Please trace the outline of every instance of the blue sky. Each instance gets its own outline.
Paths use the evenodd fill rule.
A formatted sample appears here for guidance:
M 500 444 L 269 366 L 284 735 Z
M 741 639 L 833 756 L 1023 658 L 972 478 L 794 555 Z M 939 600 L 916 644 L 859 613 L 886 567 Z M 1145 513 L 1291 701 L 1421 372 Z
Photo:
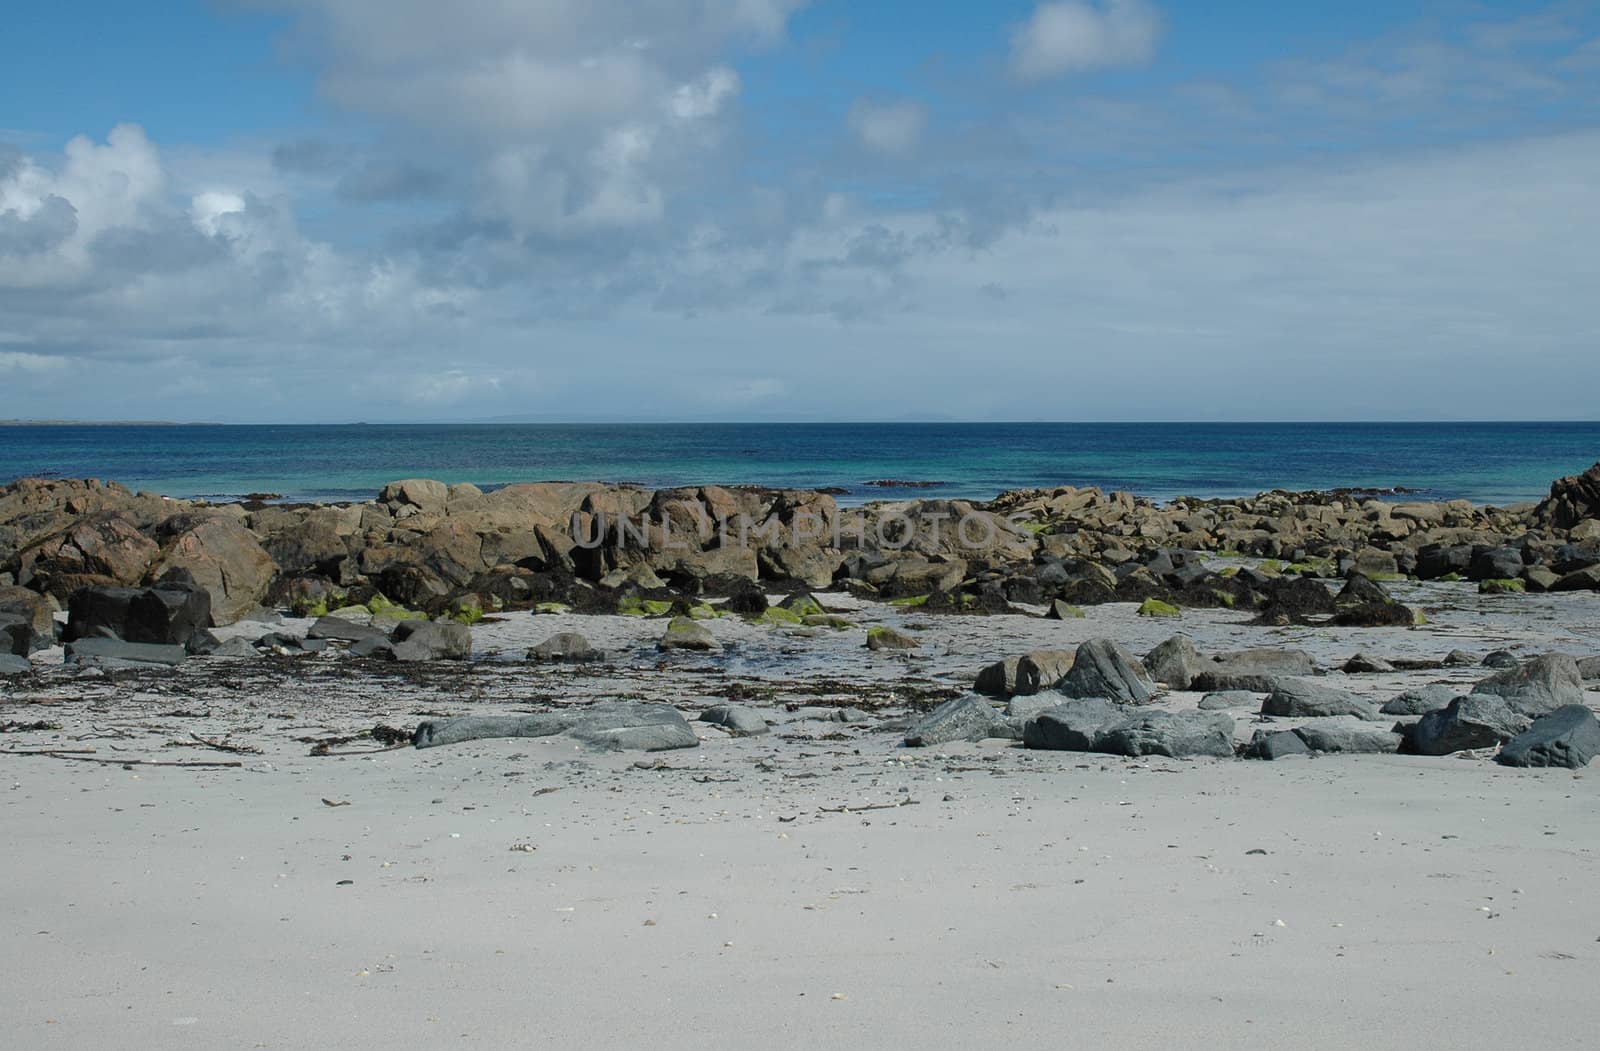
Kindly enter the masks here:
M 1600 11 L 1593 4 L 1409 0 L 1381 5 L 1174 0 L 852 3 L 793 0 L 466 0 L 176 0 L 170 3 L 17 5 L 0 40 L 0 416 L 318 421 L 358 419 L 902 419 L 1593 418 L 1600 318 L 1589 274 L 1600 225 Z

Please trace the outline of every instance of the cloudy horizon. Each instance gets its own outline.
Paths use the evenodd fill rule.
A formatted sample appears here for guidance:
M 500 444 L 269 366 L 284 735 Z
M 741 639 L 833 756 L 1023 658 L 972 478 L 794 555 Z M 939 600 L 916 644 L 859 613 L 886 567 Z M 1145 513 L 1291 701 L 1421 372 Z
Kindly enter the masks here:
M 1600 364 L 1592 245 L 1600 240 L 1600 12 L 1585 3 L 1397 2 L 1374 14 L 1327 2 L 1290 5 L 1133 0 L 858 5 L 804 0 L 473 0 L 185 0 L 150 11 L 86 2 L 10 15 L 0 79 L 0 417 L 251 422 L 559 420 L 1186 420 L 1593 419 Z

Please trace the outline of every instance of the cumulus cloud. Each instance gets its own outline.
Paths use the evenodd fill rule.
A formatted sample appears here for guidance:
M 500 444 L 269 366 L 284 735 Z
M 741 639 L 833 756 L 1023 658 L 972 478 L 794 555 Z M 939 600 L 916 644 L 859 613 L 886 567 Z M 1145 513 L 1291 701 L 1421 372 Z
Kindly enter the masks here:
M 901 155 L 911 152 L 917 145 L 922 135 L 927 117 L 925 107 L 915 102 L 874 103 L 863 100 L 852 106 L 848 118 L 850 127 L 862 144 L 869 149 L 884 154 Z
M 1012 39 L 1011 70 L 1022 79 L 1042 79 L 1062 74 L 1116 66 L 1145 64 L 1153 57 L 1163 24 L 1159 14 L 1146 0 L 1059 0 L 1040 4 L 1025 23 L 1016 30 Z

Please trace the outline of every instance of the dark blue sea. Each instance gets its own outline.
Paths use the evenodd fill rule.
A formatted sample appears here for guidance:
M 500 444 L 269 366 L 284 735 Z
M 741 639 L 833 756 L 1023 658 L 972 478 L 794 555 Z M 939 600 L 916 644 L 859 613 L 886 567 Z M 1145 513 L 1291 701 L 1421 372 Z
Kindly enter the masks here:
M 126 425 L 0 426 L 0 481 L 26 476 L 92 477 L 181 497 L 224 498 L 271 492 L 293 501 L 370 499 L 387 480 L 421 476 L 488 487 L 520 481 L 603 480 L 659 486 L 710 483 L 841 489 L 843 502 L 905 497 L 911 490 L 868 486 L 872 480 L 937 483 L 915 494 L 989 499 L 1004 489 L 1069 484 L 1125 489 L 1160 501 L 1179 495 L 1234 496 L 1270 489 L 1399 488 L 1415 492 L 1404 497 L 1504 504 L 1541 498 L 1554 478 L 1582 471 L 1600 459 L 1600 423 L 1581 423 L 957 424 L 550 424 L 282 426 Z

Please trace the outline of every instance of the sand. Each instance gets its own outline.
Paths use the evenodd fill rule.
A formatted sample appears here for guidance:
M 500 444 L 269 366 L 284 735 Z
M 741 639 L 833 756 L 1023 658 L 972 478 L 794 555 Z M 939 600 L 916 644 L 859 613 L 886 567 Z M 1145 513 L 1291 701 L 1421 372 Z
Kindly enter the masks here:
M 517 615 L 474 629 L 478 651 L 507 659 L 406 672 L 356 671 L 348 660 L 318 656 L 81 679 L 52 677 L 6 696 L 0 720 L 49 720 L 60 729 L 4 734 L 0 749 L 93 748 L 92 758 L 240 762 L 226 769 L 106 765 L 42 756 L 0 755 L 4 961 L 0 1003 L 8 1047 L 649 1046 L 1089 1046 L 1460 1047 L 1486 1042 L 1583 1044 L 1593 1039 L 1600 972 L 1600 771 L 1509 771 L 1474 753 L 1453 757 L 1329 756 L 1272 763 L 1029 752 L 997 740 L 910 751 L 883 724 L 968 685 L 981 663 L 1012 653 L 1109 634 L 1140 653 L 1181 626 L 1205 652 L 1245 645 L 1300 645 L 1334 668 L 1352 653 L 1442 656 L 1449 648 L 1600 651 L 1600 596 L 1475 596 L 1465 586 L 1436 585 L 1396 596 L 1430 609 L 1427 629 L 1260 629 L 1227 612 L 1188 612 L 1179 625 L 1135 617 L 1131 606 L 1094 607 L 1085 621 L 935 616 L 857 605 L 856 619 L 907 627 L 924 640 L 921 657 L 869 654 L 860 630 L 803 637 L 726 620 L 711 626 L 732 652 L 659 661 L 650 648 L 661 621 Z M 701 748 L 646 756 L 584 752 L 562 737 L 313 757 L 311 742 L 447 712 L 520 710 L 619 694 L 673 702 L 690 716 L 735 686 L 780 725 L 772 736 L 736 739 L 700 723 Z M 580 630 L 617 657 L 602 669 L 545 668 L 518 663 L 522 648 L 560 630 Z M 1327 678 L 1376 700 L 1430 680 L 1471 683 L 1486 672 L 1465 669 Z M 874 722 L 859 727 L 814 718 L 843 702 L 873 708 Z M 260 750 L 235 756 L 195 742 L 190 735 Z M 377 749 L 357 740 L 333 752 Z

